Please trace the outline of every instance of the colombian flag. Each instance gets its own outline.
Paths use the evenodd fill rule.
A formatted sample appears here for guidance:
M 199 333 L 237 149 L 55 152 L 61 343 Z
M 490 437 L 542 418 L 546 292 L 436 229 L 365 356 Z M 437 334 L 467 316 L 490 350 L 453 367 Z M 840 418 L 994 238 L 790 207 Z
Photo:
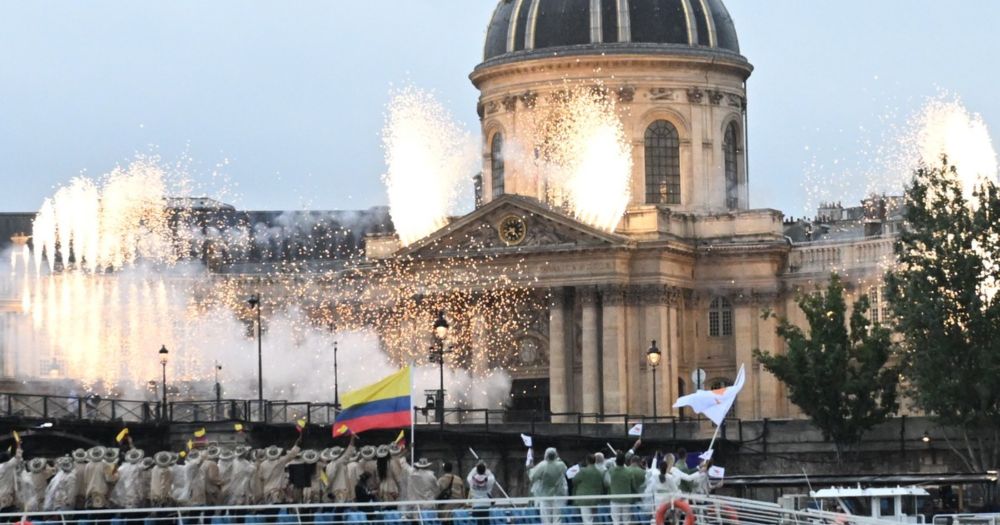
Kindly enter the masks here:
M 347 393 L 342 397 L 344 410 L 335 419 L 333 437 L 339 437 L 349 432 L 354 434 L 373 429 L 388 429 L 405 427 L 411 425 L 412 419 L 411 382 L 411 371 L 408 366 L 378 382 Z

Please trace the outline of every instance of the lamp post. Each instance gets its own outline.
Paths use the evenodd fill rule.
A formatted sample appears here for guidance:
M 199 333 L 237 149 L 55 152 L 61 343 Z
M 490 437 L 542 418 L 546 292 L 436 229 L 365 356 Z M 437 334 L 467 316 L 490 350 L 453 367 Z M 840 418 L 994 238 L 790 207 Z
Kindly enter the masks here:
M 335 392 L 334 407 L 334 411 L 335 415 L 339 414 L 340 410 L 339 394 L 338 373 L 338 362 L 337 358 L 338 350 L 338 342 L 334 341 L 333 355 L 334 359 L 334 386 Z
M 439 311 L 438 316 L 433 325 L 433 333 L 436 344 L 431 349 L 430 361 L 439 363 L 439 387 L 435 404 L 436 421 L 443 426 L 444 420 L 444 378 L 443 371 L 444 355 L 447 353 L 445 349 L 445 344 L 449 331 L 450 326 L 444 315 L 444 311 Z
M 252 296 L 247 300 L 250 307 L 256 309 L 257 340 L 258 344 L 258 414 L 262 421 L 264 421 L 263 383 L 262 374 L 262 350 L 261 327 L 261 304 L 260 293 Z
M 646 355 L 648 363 L 650 367 L 652 379 L 652 396 L 653 418 L 656 419 L 657 415 L 657 399 L 656 376 L 656 369 L 660 362 L 662 355 L 656 344 L 656 340 L 652 340 L 651 345 L 648 350 Z
M 158 353 L 160 356 L 160 361 L 162 368 L 162 393 L 161 416 L 162 421 L 167 419 L 167 395 L 166 372 L 167 359 L 168 351 L 164 345 L 161 345 L 161 348 Z

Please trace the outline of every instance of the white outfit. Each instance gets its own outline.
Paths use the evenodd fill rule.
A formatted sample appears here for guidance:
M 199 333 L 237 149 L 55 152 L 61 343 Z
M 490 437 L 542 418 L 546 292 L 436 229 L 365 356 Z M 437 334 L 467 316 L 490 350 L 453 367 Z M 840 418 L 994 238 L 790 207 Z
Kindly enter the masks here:
M 125 463 L 118 469 L 118 482 L 112 490 L 110 496 L 110 501 L 114 506 L 125 509 L 133 509 L 141 507 L 143 503 L 143 491 L 141 490 L 142 478 L 142 469 L 141 465 L 133 463 Z
M 17 502 L 18 486 L 19 485 L 18 468 L 22 462 L 21 450 L 19 448 L 14 457 L 0 465 L 0 508 L 6 508 L 14 506 Z
M 77 473 L 75 468 L 68 473 L 60 469 L 52 479 L 49 484 L 45 492 L 45 497 L 43 505 L 45 511 L 68 511 L 74 509 L 76 501 Z
M 467 483 L 469 487 L 469 499 L 473 500 L 472 507 L 487 507 L 490 505 L 489 500 L 493 489 L 496 483 L 493 473 L 488 469 L 482 474 L 478 474 L 475 468 L 467 475 Z
M 256 470 L 254 464 L 243 458 L 235 458 L 226 470 L 227 476 L 223 478 L 222 492 L 224 504 L 232 506 L 251 504 L 252 496 L 252 486 Z

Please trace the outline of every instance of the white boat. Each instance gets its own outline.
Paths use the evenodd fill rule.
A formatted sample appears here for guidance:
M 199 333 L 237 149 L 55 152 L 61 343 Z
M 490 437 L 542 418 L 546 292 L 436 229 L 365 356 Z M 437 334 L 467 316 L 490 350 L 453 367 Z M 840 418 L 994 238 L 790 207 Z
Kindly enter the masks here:
M 788 495 L 780 497 L 779 504 L 785 508 L 795 510 L 810 510 L 839 513 L 848 516 L 872 518 L 885 522 L 906 523 L 926 523 L 925 517 L 919 512 L 924 506 L 925 499 L 931 495 L 923 488 L 915 487 L 863 488 L 859 487 L 836 487 L 810 491 L 809 495 Z

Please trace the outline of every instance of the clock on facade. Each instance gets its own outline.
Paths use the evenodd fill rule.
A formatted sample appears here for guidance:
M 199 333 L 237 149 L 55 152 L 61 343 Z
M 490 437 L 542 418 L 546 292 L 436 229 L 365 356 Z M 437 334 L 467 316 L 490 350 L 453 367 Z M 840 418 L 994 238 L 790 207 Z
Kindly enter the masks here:
M 527 226 L 523 218 L 515 215 L 508 215 L 501 220 L 498 227 L 500 240 L 509 246 L 520 244 L 525 239 L 527 232 Z

